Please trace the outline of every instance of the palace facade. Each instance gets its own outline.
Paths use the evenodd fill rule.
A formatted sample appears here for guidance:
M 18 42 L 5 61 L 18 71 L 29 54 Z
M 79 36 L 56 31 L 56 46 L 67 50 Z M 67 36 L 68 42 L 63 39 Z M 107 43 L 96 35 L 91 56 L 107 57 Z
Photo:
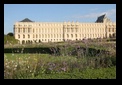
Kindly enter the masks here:
M 27 43 L 44 42 L 58 42 L 70 40 L 81 40 L 85 38 L 87 39 L 89 38 L 93 39 L 94 38 L 101 38 L 116 37 L 116 23 L 113 22 L 104 15 L 98 17 L 95 23 L 89 23 L 73 22 L 36 22 L 32 21 L 27 18 L 26 18 L 23 20 L 15 23 L 14 26 L 14 35 L 16 40 L 17 38 L 20 42 L 20 44 Z

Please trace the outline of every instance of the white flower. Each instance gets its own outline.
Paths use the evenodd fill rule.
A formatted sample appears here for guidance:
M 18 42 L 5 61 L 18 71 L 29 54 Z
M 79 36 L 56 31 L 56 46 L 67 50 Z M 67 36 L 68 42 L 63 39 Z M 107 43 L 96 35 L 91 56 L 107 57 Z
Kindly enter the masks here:
M 17 65 L 14 66 L 17 67 Z
M 29 69 L 29 66 L 28 67 Z
M 31 69 L 30 72 L 32 72 Z

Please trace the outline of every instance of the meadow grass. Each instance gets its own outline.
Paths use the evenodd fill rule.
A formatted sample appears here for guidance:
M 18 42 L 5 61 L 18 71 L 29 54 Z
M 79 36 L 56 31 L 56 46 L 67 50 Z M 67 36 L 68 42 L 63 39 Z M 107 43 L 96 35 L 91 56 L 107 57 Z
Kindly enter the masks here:
M 38 79 L 78 79 L 93 79 L 91 78 L 100 79 L 115 79 L 116 77 L 116 66 L 112 64 L 112 63 L 107 60 L 106 62 L 105 59 L 107 58 L 103 57 L 99 58 L 95 57 L 87 57 L 77 58 L 74 56 L 55 56 L 47 54 L 18 54 L 4 53 L 4 78 L 7 79 L 33 79 L 31 78 Z M 100 64 L 100 59 L 104 59 L 103 60 Z M 97 62 L 96 60 L 97 58 Z
M 7 79 L 52 79 L 116 79 L 116 43 L 111 42 L 103 39 L 94 39 L 96 40 L 91 40 L 73 41 L 69 41 L 57 43 L 45 43 L 27 44 L 19 45 L 3 46 L 6 48 L 11 48 L 13 49 L 14 47 L 21 48 L 22 46 L 22 52 L 24 48 L 29 47 L 33 48 L 36 47 L 49 47 L 52 53 L 51 54 L 47 54 L 35 53 L 34 54 L 30 53 L 4 53 L 4 78 Z M 93 49 L 98 50 L 100 51 L 98 52 L 94 51 L 90 51 L 89 48 L 95 48 Z M 103 50 L 107 51 L 105 53 L 99 50 Z M 85 50 L 83 49 L 84 47 L 85 49 Z

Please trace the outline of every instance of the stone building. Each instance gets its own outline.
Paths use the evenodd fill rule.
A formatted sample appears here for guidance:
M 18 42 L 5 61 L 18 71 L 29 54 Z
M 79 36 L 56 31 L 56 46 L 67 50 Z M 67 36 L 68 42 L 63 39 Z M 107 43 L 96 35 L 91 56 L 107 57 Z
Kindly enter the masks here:
M 100 16 L 99 16 L 95 23 L 89 23 L 73 22 L 36 22 L 32 21 L 27 18 L 26 18 L 23 20 L 15 23 L 14 26 L 14 35 L 16 40 L 17 38 L 20 42 L 20 44 L 24 43 L 28 43 L 43 42 L 58 42 L 70 40 L 81 40 L 85 38 L 87 39 L 89 38 L 93 39 L 94 38 L 101 38 L 116 37 L 116 23 L 111 22 L 111 20 L 109 19 L 104 15 Z

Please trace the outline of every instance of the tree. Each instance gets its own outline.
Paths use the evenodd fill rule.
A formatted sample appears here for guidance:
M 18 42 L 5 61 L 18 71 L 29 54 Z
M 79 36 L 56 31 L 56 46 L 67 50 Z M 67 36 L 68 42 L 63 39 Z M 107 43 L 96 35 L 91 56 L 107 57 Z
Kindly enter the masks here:
M 10 32 L 11 33 L 9 33 L 6 35 L 13 36 L 14 36 L 14 34 Z

